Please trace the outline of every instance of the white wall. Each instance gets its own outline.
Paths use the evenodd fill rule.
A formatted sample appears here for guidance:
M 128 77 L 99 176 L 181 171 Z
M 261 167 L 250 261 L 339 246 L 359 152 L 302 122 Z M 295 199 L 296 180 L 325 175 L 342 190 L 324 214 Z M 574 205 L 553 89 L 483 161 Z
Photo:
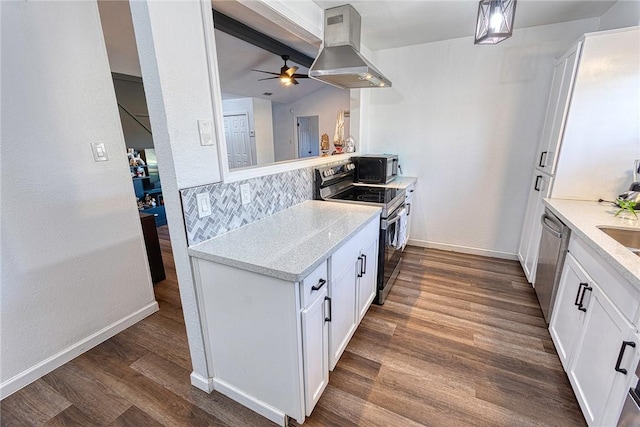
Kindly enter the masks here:
M 149 274 L 141 230 L 96 2 L 1 2 L 2 72 L 2 192 L 1 221 L 2 271 L 0 309 L 2 324 L 0 352 L 0 394 L 4 397 L 134 323 L 157 309 Z M 110 159 L 106 162 L 94 163 L 90 142 L 104 142 Z
M 328 85 L 294 103 L 288 104 L 273 104 L 275 155 L 276 161 L 297 158 L 297 151 L 295 133 L 295 118 L 305 116 L 319 116 L 319 136 L 327 132 L 332 143 L 335 130 L 338 109 L 349 110 L 350 100 L 350 91 L 339 89 Z M 348 130 L 345 122 L 345 139 L 348 135 Z
M 530 179 L 550 86 L 553 62 L 582 34 L 597 29 L 600 19 L 591 19 L 517 30 L 512 38 L 494 46 L 474 46 L 472 38 L 463 38 L 374 52 L 373 62 L 392 80 L 393 88 L 370 90 L 368 107 L 364 115 L 369 152 L 398 152 L 404 175 L 418 177 L 412 224 L 412 239 L 418 244 L 514 258 L 521 232 Z
M 215 55 L 213 40 L 213 21 L 209 1 L 169 1 L 139 0 L 130 3 L 132 17 L 153 133 L 169 228 L 193 370 L 191 376 L 192 384 L 204 390 L 212 391 L 209 373 L 212 367 L 207 364 L 192 271 L 187 250 L 187 239 L 179 190 L 189 187 L 209 184 L 220 180 L 217 146 L 202 146 L 199 139 L 197 120 L 212 120 L 215 114 L 222 112 L 215 111 L 209 69 L 215 69 L 215 63 L 209 62 Z
M 601 17 L 599 29 L 600 31 L 606 30 L 640 25 L 640 0 L 619 0 Z

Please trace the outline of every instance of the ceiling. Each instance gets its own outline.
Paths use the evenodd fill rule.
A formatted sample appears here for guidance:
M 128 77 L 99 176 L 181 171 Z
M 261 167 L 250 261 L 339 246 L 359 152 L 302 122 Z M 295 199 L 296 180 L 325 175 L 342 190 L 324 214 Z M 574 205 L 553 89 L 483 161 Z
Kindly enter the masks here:
M 478 0 L 395 0 L 391 1 L 361 0 L 314 0 L 321 8 L 325 9 L 349 3 L 362 15 L 362 42 L 372 50 L 377 50 L 463 37 L 473 36 L 478 7 Z M 517 0 L 514 24 L 515 29 L 563 22 L 587 18 L 601 17 L 616 1 L 580 0 Z
M 279 72 L 284 63 L 280 57 L 222 32 L 216 29 L 215 34 L 218 53 L 218 65 L 221 85 L 223 93 L 223 98 L 232 98 L 241 96 L 265 98 L 276 102 L 288 104 L 293 102 L 327 86 L 326 84 L 309 78 L 305 79 L 298 79 L 299 85 L 283 86 L 278 79 L 258 81 L 260 79 L 274 76 L 253 71 L 254 68 L 266 71 Z M 308 69 L 288 60 L 288 66 L 298 66 L 296 73 L 308 74 Z M 266 92 L 274 94 L 270 96 L 262 95 Z
M 369 0 L 314 0 L 322 9 L 351 3 L 362 16 L 362 42 L 373 50 L 391 48 L 461 37 L 473 36 L 478 0 L 395 0 L 391 1 Z M 216 40 L 221 84 L 225 97 L 240 96 L 252 96 L 270 99 L 274 102 L 290 103 L 326 86 L 322 83 L 311 79 L 300 79 L 299 85 L 284 87 L 277 80 L 257 81 L 268 75 L 251 71 L 255 69 L 279 71 L 284 62 L 280 57 L 216 30 Z M 128 2 L 100 0 L 99 5 L 110 61 L 113 71 L 141 76 Z M 616 1 L 578 0 L 518 0 L 516 8 L 515 29 L 602 16 Z M 268 21 L 250 10 L 239 1 L 212 0 L 213 7 L 229 16 L 263 32 L 314 58 L 319 44 L 319 40 L 303 41 L 281 27 Z M 300 67 L 298 73 L 306 73 L 308 69 Z M 263 92 L 272 92 L 272 96 L 263 96 Z

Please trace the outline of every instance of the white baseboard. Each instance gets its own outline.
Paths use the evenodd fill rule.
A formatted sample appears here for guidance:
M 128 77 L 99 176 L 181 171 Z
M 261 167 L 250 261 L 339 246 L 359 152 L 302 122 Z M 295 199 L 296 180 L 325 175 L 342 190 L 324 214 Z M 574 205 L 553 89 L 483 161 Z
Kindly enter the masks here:
M 202 376 L 194 371 L 190 376 L 191 381 L 191 385 L 195 387 L 208 393 L 211 393 L 214 389 L 213 378 L 206 378 Z
M 122 331 L 155 312 L 159 309 L 157 301 L 154 301 L 137 311 L 117 321 L 97 332 L 22 372 L 5 381 L 0 384 L 0 400 L 5 398 L 36 380 L 66 363 L 78 356 Z
M 437 242 L 410 239 L 408 244 L 420 247 L 437 249 L 447 251 L 458 252 L 467 254 L 478 255 L 497 258 L 511 260 L 518 260 L 517 255 L 516 254 L 499 251 L 463 246 Z
M 267 404 L 220 380 L 214 378 L 213 381 L 215 390 L 225 395 L 273 422 L 281 426 L 286 426 L 288 419 L 287 415 L 273 407 Z

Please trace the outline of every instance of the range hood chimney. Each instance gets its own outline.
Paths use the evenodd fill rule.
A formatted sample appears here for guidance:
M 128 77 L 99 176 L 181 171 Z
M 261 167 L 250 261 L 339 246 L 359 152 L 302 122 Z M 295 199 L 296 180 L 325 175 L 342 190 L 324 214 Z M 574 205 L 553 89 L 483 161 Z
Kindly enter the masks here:
M 324 41 L 322 49 L 310 68 L 309 76 L 313 78 L 343 89 L 352 88 L 391 87 L 391 82 L 360 53 L 361 16 L 350 4 L 324 10 Z

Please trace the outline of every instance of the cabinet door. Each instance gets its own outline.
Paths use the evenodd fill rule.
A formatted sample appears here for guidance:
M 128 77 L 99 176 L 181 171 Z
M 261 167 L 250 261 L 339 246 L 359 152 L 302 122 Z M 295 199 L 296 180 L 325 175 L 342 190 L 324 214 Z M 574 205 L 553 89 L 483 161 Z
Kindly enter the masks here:
M 554 173 L 563 134 L 577 67 L 581 43 L 579 43 L 563 57 L 563 60 L 557 63 L 554 69 L 554 77 L 546 114 L 538 159 L 537 167 L 546 173 L 550 174 Z
M 406 188 L 405 205 L 406 210 L 407 208 L 407 219 L 406 230 L 407 239 L 409 239 L 411 235 L 411 225 L 414 206 L 415 183 Z
M 544 210 L 542 199 L 548 196 L 551 190 L 552 178 L 544 174 L 538 174 L 534 176 L 532 184 L 529 203 L 526 211 L 531 214 L 527 216 L 521 240 L 521 246 L 524 252 L 521 262 L 526 276 L 529 282 L 533 283 L 535 279 L 535 272 L 537 264 L 539 247 L 542 230 L 542 226 L 540 220 Z
M 337 274 L 333 276 L 330 283 L 331 311 L 331 319 L 329 327 L 330 353 L 330 357 L 329 361 L 331 371 L 335 367 L 350 338 L 354 332 L 357 325 L 356 294 L 356 287 L 357 271 L 359 271 L 360 262 L 354 257 L 353 262 L 349 263 Z
M 554 120 L 557 109 L 561 88 L 565 64 L 565 60 L 559 60 L 554 67 L 552 82 L 546 110 L 545 117 L 536 160 L 536 167 L 541 170 L 550 173 L 551 167 L 545 163 L 549 160 L 549 147 Z
M 363 249 L 360 257 L 362 270 L 359 270 L 358 291 L 358 323 L 363 318 L 376 295 L 378 250 L 378 238 L 372 241 Z
M 302 325 L 303 359 L 304 373 L 305 404 L 306 416 L 310 415 L 326 386 L 328 382 L 328 376 L 329 368 L 328 359 L 329 355 L 328 344 L 328 333 L 327 310 L 325 302 L 327 293 L 324 288 L 311 305 L 302 311 L 301 317 Z
M 582 295 L 587 287 L 592 286 L 593 282 L 571 254 L 570 252 L 566 257 L 550 322 L 549 331 L 565 371 L 569 370 L 571 357 L 584 320 L 584 313 L 576 303 L 582 302 L 583 306 L 588 303 L 589 295 Z
M 635 329 L 614 306 L 597 284 L 593 283 L 586 292 L 591 293 L 590 301 L 585 307 L 587 311 L 582 331 L 571 362 L 568 374 L 571 383 L 586 420 L 590 426 L 615 425 L 615 419 L 603 420 L 607 400 L 623 402 L 626 391 L 624 376 L 633 374 L 636 366 L 631 366 L 631 361 L 634 357 L 634 349 L 623 343 L 632 337 Z M 625 356 L 618 363 L 619 355 Z M 627 374 L 619 371 L 626 368 Z

